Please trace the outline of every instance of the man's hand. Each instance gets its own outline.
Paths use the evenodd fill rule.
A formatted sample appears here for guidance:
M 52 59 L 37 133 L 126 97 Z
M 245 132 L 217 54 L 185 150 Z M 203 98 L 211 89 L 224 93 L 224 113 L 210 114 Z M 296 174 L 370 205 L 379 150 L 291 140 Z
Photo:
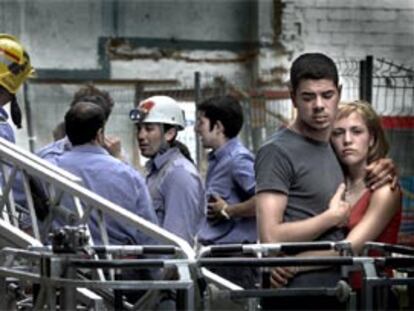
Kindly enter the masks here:
M 105 135 L 104 142 L 104 148 L 114 157 L 118 159 L 122 160 L 121 143 L 120 139 L 116 137 L 106 136 Z
M 392 190 L 396 189 L 398 185 L 398 176 L 397 169 L 394 163 L 391 159 L 387 158 L 383 158 L 373 162 L 366 167 L 366 181 L 365 179 L 366 184 L 371 190 L 375 190 L 385 184 L 390 183 Z
M 215 194 L 213 194 L 209 199 L 209 201 L 207 207 L 207 217 L 210 222 L 213 222 L 213 224 L 217 223 L 222 220 L 226 219 L 230 219 L 229 215 L 227 214 L 226 210 L 228 206 L 226 202 L 219 196 Z
M 272 288 L 279 288 L 284 286 L 288 283 L 289 279 L 293 278 L 295 276 L 298 271 L 297 267 L 276 267 L 271 270 L 270 279 L 270 284 Z
M 351 210 L 351 205 L 344 200 L 346 188 L 344 183 L 341 183 L 338 188 L 336 192 L 332 198 L 329 204 L 329 208 L 326 212 L 330 214 L 332 218 L 333 224 L 338 227 L 346 226 Z

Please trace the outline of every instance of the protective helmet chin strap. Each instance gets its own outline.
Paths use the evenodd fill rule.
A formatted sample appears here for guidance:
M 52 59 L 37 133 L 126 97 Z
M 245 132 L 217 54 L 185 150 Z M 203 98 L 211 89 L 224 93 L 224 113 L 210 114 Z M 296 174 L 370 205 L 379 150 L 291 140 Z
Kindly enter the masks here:
M 17 102 L 16 96 L 14 94 L 12 97 L 11 104 L 10 108 L 11 118 L 14 124 L 15 124 L 18 129 L 22 128 L 22 115 L 21 110 Z

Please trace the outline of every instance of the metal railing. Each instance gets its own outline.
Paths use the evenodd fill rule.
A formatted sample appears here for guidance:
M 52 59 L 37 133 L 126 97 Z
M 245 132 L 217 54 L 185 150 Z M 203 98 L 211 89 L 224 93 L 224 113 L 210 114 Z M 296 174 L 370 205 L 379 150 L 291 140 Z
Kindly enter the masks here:
M 176 283 L 182 284 L 184 278 L 187 290 L 191 292 L 193 287 L 190 275 L 190 265 L 194 263 L 195 253 L 187 242 L 173 234 L 119 206 L 84 188 L 80 179 L 0 138 L 0 163 L 2 170 L 2 183 L 0 200 L 3 217 L 0 221 L 0 229 L 3 245 L 20 248 L 39 247 L 48 239 L 47 234 L 53 226 L 55 216 L 61 216 L 65 207 L 61 205 L 61 200 L 64 195 L 72 200 L 76 209 L 70 213 L 71 225 L 88 227 L 89 218 L 94 210 L 98 214 L 99 232 L 103 245 L 109 245 L 108 234 L 105 224 L 105 217 L 110 216 L 120 221 L 127 226 L 135 228 L 163 244 L 175 246 L 174 256 L 177 258 L 175 264 L 178 268 L 179 277 Z M 48 212 L 43 221 L 39 221 L 37 214 L 39 208 L 35 203 L 31 179 L 41 185 L 38 189 L 44 190 L 48 196 Z M 13 270 L 10 266 L 2 270 L 3 276 L 21 277 L 25 280 L 37 281 L 43 278 L 41 271 L 37 271 L 38 265 L 28 265 L 35 271 L 24 273 L 15 273 L 23 267 Z M 136 282 L 135 287 L 151 289 L 160 287 L 170 288 L 175 287 L 162 280 L 148 282 Z M 107 278 L 113 281 L 113 274 L 109 274 L 106 279 L 103 275 L 102 268 L 97 267 L 97 279 L 90 281 L 105 287 L 109 284 Z M 17 189 L 25 198 L 26 211 L 16 208 L 14 194 Z M 25 224 L 26 231 L 30 227 L 30 235 L 22 230 L 22 216 L 29 215 L 30 225 Z M 81 287 L 93 287 L 89 282 L 79 280 L 77 284 Z M 48 283 L 43 285 L 48 288 L 59 285 L 50 279 Z M 105 260 L 112 260 L 112 253 L 108 251 L 104 254 Z M 192 301 L 188 298 L 184 304 L 191 309 Z M 98 258 L 96 254 L 89 259 L 98 264 Z M 94 247 L 91 235 L 89 233 L 89 246 Z M 39 300 L 43 303 L 52 304 L 52 300 Z M 88 291 L 88 296 L 93 297 L 92 293 Z M 14 250 L 21 255 L 23 251 Z M 33 257 L 43 257 L 38 254 Z M 60 261 L 56 257 L 53 261 Z M 187 297 L 193 297 L 190 293 Z M 13 262 L 13 258 L 8 260 Z M 148 251 L 148 247 L 144 249 Z

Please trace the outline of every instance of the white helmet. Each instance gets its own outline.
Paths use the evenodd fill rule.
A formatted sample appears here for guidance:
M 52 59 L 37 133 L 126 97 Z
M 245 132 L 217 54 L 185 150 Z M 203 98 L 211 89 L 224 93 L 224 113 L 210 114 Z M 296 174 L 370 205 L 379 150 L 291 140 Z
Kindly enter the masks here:
M 180 108 L 178 104 L 173 98 L 166 96 L 152 96 L 140 102 L 137 108 L 130 111 L 129 115 L 131 120 L 136 123 L 155 123 L 168 124 L 172 125 L 177 126 L 178 130 L 183 130 L 185 127 L 185 120 L 184 111 Z

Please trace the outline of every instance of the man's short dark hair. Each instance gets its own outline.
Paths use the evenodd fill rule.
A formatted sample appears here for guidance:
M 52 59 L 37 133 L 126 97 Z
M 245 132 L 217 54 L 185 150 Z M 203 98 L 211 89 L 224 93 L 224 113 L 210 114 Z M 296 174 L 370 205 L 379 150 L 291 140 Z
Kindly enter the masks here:
M 87 84 L 82 87 L 75 93 L 70 106 L 74 106 L 77 102 L 92 102 L 100 106 L 104 111 L 107 120 L 112 111 L 114 105 L 114 101 L 110 94 L 106 91 L 99 89 L 91 84 Z
M 222 96 L 217 96 L 206 99 L 201 104 L 197 106 L 197 110 L 203 113 L 206 118 L 210 120 L 210 130 L 212 130 L 215 124 L 219 121 L 223 124 L 224 129 L 224 133 L 227 138 L 231 138 L 236 137 L 239 133 L 242 127 L 243 123 L 243 111 L 241 106 L 239 102 L 235 97 L 228 95 Z
M 65 121 L 66 133 L 70 141 L 74 146 L 83 144 L 91 142 L 95 139 L 99 129 L 104 127 L 105 121 L 105 114 L 103 109 L 99 106 L 93 103 L 89 102 L 79 102 L 71 107 L 65 116 Z
M 306 53 L 296 58 L 292 65 L 290 72 L 290 76 L 291 90 L 295 93 L 299 85 L 302 80 L 315 80 L 326 79 L 332 81 L 337 88 L 339 81 L 337 68 L 333 60 L 324 54 L 320 53 Z

